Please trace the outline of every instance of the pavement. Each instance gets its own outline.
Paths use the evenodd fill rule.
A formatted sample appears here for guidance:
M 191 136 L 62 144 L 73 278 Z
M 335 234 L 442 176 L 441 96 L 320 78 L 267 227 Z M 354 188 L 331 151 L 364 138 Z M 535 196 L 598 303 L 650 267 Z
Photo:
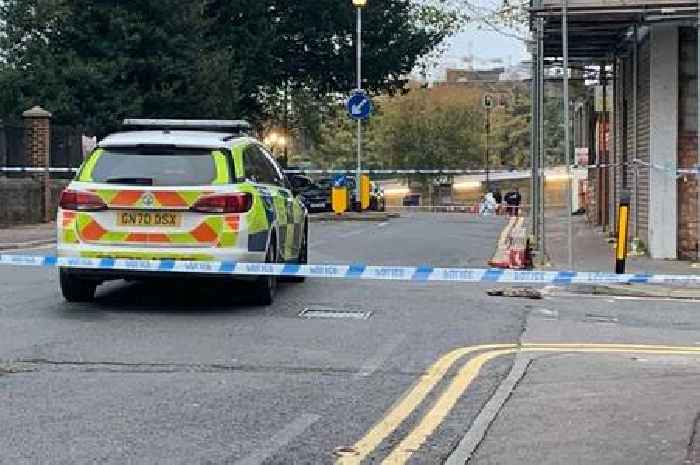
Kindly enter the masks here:
M 700 451 L 694 434 L 700 407 L 700 314 L 696 302 L 586 295 L 547 295 L 540 300 L 487 296 L 487 285 L 309 279 L 303 284 L 283 284 L 272 307 L 250 307 L 237 298 L 246 291 L 241 284 L 208 285 L 183 281 L 154 284 L 115 282 L 101 286 L 94 304 L 69 304 L 60 299 L 56 270 L 0 267 L 0 455 L 0 464 L 347 464 L 610 464 L 694 464 Z M 500 218 L 455 214 L 408 213 L 389 222 L 313 223 L 310 240 L 310 262 L 363 263 L 384 265 L 483 266 L 492 255 L 505 222 Z M 371 312 L 370 318 L 299 318 L 304 309 Z M 34 248 L 10 253 L 52 253 L 50 248 Z M 669 344 L 683 349 L 651 349 Z
M 46 223 L 25 225 L 6 228 L 0 228 L 0 251 L 39 246 L 55 243 L 56 235 L 56 227 L 54 222 Z
M 608 242 L 608 234 L 599 227 L 595 227 L 587 223 L 583 215 L 573 216 L 574 244 L 574 270 L 579 271 L 600 271 L 615 272 L 614 243 Z M 545 221 L 547 234 L 546 249 L 551 268 L 560 270 L 568 269 L 568 238 L 567 219 L 562 210 L 550 211 Z M 626 272 L 633 273 L 676 274 L 698 274 L 700 270 L 693 262 L 678 260 L 670 260 L 654 259 L 644 256 L 637 257 L 629 256 L 626 261 Z

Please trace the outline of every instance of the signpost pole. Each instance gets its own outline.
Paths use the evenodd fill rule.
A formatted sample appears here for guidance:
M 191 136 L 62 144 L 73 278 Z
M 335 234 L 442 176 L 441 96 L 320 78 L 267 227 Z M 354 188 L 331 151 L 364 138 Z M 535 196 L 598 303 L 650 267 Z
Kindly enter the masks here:
M 485 162 L 486 188 L 486 192 L 490 192 L 489 159 L 490 141 L 491 119 L 491 109 L 489 106 L 486 110 L 486 139 Z
M 485 169 L 485 188 L 486 192 L 490 192 L 490 184 L 489 161 L 491 118 L 491 111 L 494 105 L 494 97 L 489 94 L 485 94 L 483 98 L 482 104 L 486 112 L 485 131 L 485 157 L 484 161 Z

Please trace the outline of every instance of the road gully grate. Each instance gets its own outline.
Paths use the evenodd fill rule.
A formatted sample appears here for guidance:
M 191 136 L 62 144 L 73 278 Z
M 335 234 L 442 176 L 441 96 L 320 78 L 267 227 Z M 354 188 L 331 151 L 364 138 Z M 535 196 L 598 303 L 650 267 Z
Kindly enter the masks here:
M 307 319 L 315 318 L 336 319 L 344 319 L 365 320 L 369 319 L 372 314 L 372 311 L 350 310 L 335 309 L 328 307 L 307 307 L 297 316 Z
M 585 321 L 591 322 L 602 323 L 607 323 L 614 324 L 618 323 L 618 318 L 608 315 L 596 314 L 590 313 L 586 313 L 585 317 Z

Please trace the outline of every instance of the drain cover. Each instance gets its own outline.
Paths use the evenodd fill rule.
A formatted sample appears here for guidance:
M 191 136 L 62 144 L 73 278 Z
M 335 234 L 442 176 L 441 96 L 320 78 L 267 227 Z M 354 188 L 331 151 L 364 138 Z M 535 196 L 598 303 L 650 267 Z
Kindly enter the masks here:
M 349 319 L 362 320 L 366 320 L 372 315 L 372 311 L 350 310 L 344 310 L 325 307 L 306 307 L 303 311 L 299 313 L 299 317 L 304 318 Z
M 585 319 L 586 321 L 602 323 L 618 323 L 618 318 L 608 315 L 595 314 L 591 313 L 587 313 Z

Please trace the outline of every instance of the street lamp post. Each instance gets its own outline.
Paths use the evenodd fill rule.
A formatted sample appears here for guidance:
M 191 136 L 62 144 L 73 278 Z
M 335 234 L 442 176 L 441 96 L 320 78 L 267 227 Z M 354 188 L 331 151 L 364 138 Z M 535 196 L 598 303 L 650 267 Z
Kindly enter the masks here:
M 275 154 L 275 148 L 282 147 L 285 152 L 285 157 L 286 159 L 287 139 L 284 135 L 279 135 L 275 132 L 271 132 L 264 140 L 265 145 L 270 148 L 271 153 L 274 158 Z M 282 167 L 285 169 L 288 167 L 286 165 Z
M 356 7 L 357 15 L 357 36 L 356 40 L 357 64 L 357 89 L 362 90 L 361 71 L 362 47 L 361 35 L 362 29 L 362 8 L 367 5 L 367 0 L 352 0 L 353 5 Z M 362 140 L 362 122 L 358 118 L 357 125 L 357 161 L 355 187 L 355 201 L 360 205 L 359 208 L 361 211 L 361 175 L 362 163 L 361 165 L 362 148 L 361 144 Z

